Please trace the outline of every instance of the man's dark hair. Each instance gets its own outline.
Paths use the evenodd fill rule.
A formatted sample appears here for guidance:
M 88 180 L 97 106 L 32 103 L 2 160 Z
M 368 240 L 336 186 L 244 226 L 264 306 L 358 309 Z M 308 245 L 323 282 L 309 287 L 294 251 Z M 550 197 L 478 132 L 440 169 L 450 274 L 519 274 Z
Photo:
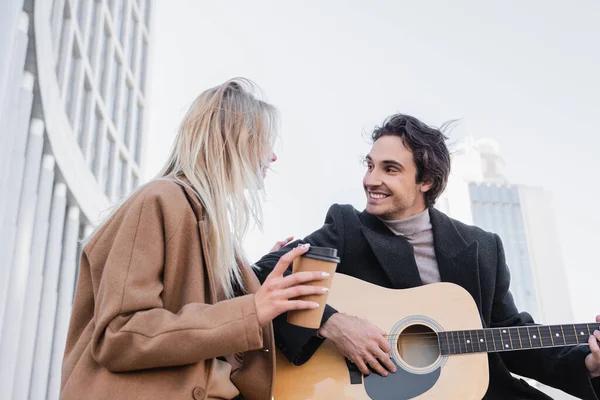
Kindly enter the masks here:
M 429 126 L 412 116 L 400 114 L 396 114 L 386 118 L 382 125 L 375 128 L 371 136 L 373 143 L 383 136 L 397 136 L 401 138 L 405 146 L 412 152 L 417 171 L 416 182 L 432 182 L 432 187 L 425 194 L 426 207 L 432 207 L 439 196 L 444 190 L 448 180 L 451 164 L 449 151 L 445 142 L 447 138 L 440 129 Z

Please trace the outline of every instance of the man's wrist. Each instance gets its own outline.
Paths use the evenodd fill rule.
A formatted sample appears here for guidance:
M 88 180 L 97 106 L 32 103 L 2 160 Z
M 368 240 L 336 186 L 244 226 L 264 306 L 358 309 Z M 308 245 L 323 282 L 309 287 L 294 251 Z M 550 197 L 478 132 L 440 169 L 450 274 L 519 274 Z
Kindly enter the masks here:
M 318 330 L 317 333 L 317 337 L 324 339 L 328 339 L 330 334 L 330 329 L 335 323 L 336 319 L 338 318 L 341 313 L 337 312 L 336 312 L 329 317 Z
M 329 325 L 331 324 L 330 322 L 331 318 L 330 317 L 317 331 L 316 336 L 321 339 L 326 339 L 327 337 L 327 327 L 328 323 Z

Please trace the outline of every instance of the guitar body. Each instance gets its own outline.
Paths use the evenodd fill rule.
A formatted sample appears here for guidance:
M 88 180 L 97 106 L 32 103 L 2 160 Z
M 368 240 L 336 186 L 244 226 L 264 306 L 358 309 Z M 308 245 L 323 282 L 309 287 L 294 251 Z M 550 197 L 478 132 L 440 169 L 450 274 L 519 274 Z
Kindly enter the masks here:
M 337 272 L 334 278 L 327 303 L 341 312 L 363 318 L 389 333 L 388 339 L 392 347 L 392 359 L 397 367 L 397 372 L 384 378 L 375 373 L 364 377 L 339 353 L 330 341 L 325 341 L 309 361 L 301 366 L 294 366 L 281 353 L 277 351 L 274 400 L 394 400 L 417 399 L 481 399 L 487 390 L 489 381 L 487 353 L 477 353 L 447 356 L 441 356 L 435 331 L 482 329 L 482 325 L 476 305 L 469 293 L 460 286 L 449 283 L 432 284 L 410 289 L 399 290 L 383 288 Z

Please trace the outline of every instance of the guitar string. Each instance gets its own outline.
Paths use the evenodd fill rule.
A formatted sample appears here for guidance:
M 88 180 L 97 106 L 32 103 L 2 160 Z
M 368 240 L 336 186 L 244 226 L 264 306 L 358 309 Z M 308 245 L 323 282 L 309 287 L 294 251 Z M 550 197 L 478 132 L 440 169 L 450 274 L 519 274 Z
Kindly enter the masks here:
M 451 331 L 427 332 L 403 333 L 396 334 L 393 336 L 429 336 L 433 335 L 437 336 L 442 333 L 460 333 L 464 332 L 468 334 L 469 332 L 474 333 L 493 333 L 493 331 L 499 331 L 505 329 L 509 332 L 508 329 L 514 329 L 525 328 L 521 326 L 520 327 L 500 328 L 490 328 L 469 330 Z M 557 333 L 552 331 L 544 332 L 540 332 L 536 325 L 533 325 L 527 328 L 529 328 L 538 330 L 538 336 L 542 336 L 542 334 L 552 334 Z M 566 331 L 563 336 L 569 337 L 574 336 L 578 337 L 581 336 L 573 332 Z M 588 325 L 585 329 L 592 330 Z M 580 327 L 577 331 L 582 332 Z M 389 337 L 391 335 L 387 334 L 385 335 Z M 599 326 L 597 330 L 600 330 Z M 589 335 L 593 335 L 590 332 Z M 535 331 L 532 333 L 535 334 Z
M 460 333 L 465 332 L 465 334 L 469 334 L 469 332 L 490 333 L 494 330 L 500 330 L 504 328 L 489 328 L 485 330 L 475 330 L 471 331 L 467 330 L 463 331 L 445 331 L 433 332 L 411 333 L 402 333 L 392 335 L 388 334 L 384 335 L 387 337 L 410 336 L 421 336 L 419 337 L 428 336 L 439 336 L 439 334 L 447 333 Z M 565 332 L 563 337 L 579 337 L 582 335 L 569 332 Z M 551 334 L 554 332 L 543 332 L 543 334 L 547 334 L 547 333 Z M 542 332 L 535 336 L 539 336 L 542 337 Z M 506 335 L 509 331 L 507 329 Z M 590 336 L 591 334 L 584 334 Z M 532 337 L 531 335 L 528 337 Z M 513 334 L 515 333 L 511 332 Z M 535 334 L 535 332 L 532 333 Z
M 472 341 L 470 338 L 468 343 L 461 339 L 448 339 L 443 342 L 452 345 L 452 344 L 465 343 L 468 345 L 478 345 L 478 343 L 485 343 L 489 345 L 495 342 L 481 338 L 474 339 Z M 438 338 L 416 338 L 412 340 L 408 339 L 406 340 L 393 338 L 387 342 L 396 344 L 404 342 L 407 343 L 415 343 L 427 341 L 434 343 L 439 343 Z M 585 339 L 577 337 L 567 337 L 560 345 L 567 346 L 581 344 L 587 344 L 590 336 L 585 336 Z M 528 343 L 531 343 L 531 347 L 543 347 L 545 342 L 549 343 L 551 339 L 548 337 L 541 340 L 537 338 L 529 340 Z M 517 343 L 516 339 L 511 340 L 509 339 L 503 339 L 500 341 L 511 343 Z M 535 346 L 538 342 L 543 346 Z M 517 346 L 522 347 L 521 342 Z M 573 342 L 574 338 L 578 341 Z M 481 339 L 485 340 L 482 342 Z
M 534 342 L 529 346 L 522 346 L 521 344 L 517 344 L 513 347 L 511 341 L 511 346 L 508 348 L 504 347 L 496 348 L 495 343 L 474 341 L 467 343 L 461 340 L 462 341 L 450 341 L 444 342 L 447 348 L 454 351 L 459 350 L 456 354 L 461 354 L 460 352 L 460 348 L 471 349 L 468 353 L 491 352 L 506 351 L 511 350 L 532 349 L 548 347 L 555 347 L 555 344 L 544 345 L 541 342 L 539 346 L 536 346 Z M 423 349 L 424 348 L 435 348 L 439 349 L 443 346 L 435 339 L 429 338 L 424 341 L 419 340 L 405 341 L 406 345 L 412 346 Z M 565 343 L 557 344 L 557 346 L 573 346 L 579 344 L 587 345 L 587 340 L 576 343 L 570 343 L 566 340 Z M 389 343 L 397 345 L 403 341 L 400 340 L 394 340 Z M 421 343 L 421 346 L 416 346 L 415 343 Z
M 574 346 L 578 344 L 571 344 L 567 343 L 554 346 L 554 345 L 543 346 L 521 347 L 518 345 L 509 348 L 501 347 L 496 348 L 490 342 L 487 347 L 485 344 L 471 343 L 467 344 L 463 342 L 459 343 L 446 343 L 447 350 L 452 351 L 452 354 L 477 353 L 484 353 L 519 350 L 536 349 L 551 347 L 563 347 Z M 414 346 L 414 344 L 406 344 L 419 349 L 436 349 L 441 352 L 442 351 L 440 343 L 435 343 L 427 344 L 423 344 L 419 346 Z M 460 351 L 461 348 L 469 351 Z M 579 343 L 584 345 L 587 343 Z

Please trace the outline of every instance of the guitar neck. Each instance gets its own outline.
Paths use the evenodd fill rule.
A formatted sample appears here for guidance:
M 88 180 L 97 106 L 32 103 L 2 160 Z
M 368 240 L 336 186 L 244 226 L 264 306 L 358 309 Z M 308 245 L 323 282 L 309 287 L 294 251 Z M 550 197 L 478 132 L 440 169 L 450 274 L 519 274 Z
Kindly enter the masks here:
M 490 328 L 478 330 L 444 331 L 438 333 L 438 338 L 441 355 L 449 355 L 486 352 L 485 353 L 568 346 L 588 343 L 589 336 L 599 328 L 600 323 L 590 323 L 586 324 L 546 325 L 533 325 L 516 327 Z

